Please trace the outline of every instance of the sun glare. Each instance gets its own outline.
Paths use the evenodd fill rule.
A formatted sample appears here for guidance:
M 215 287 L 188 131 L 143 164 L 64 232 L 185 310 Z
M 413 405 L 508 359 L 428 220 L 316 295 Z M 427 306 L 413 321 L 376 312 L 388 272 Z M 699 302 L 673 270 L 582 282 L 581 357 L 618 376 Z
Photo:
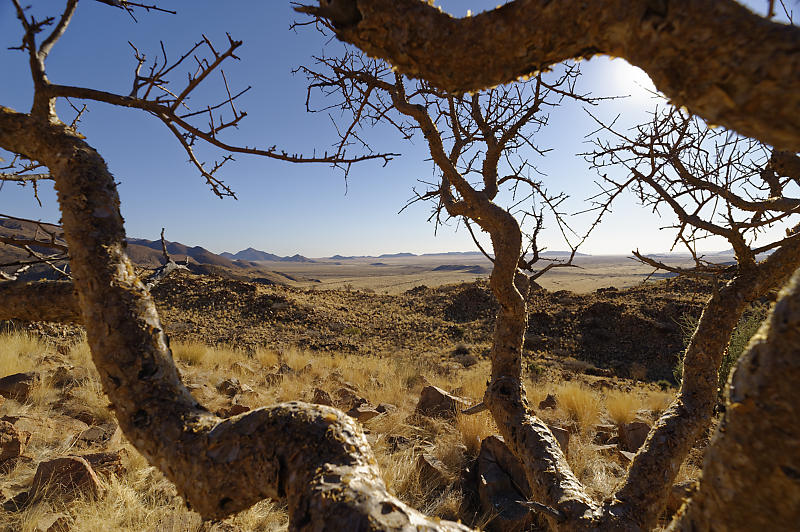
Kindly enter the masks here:
M 647 97 L 656 90 L 655 86 L 649 76 L 641 69 L 632 65 L 623 59 L 614 59 L 611 63 L 610 74 L 612 78 L 614 86 L 621 94 L 628 94 L 632 97 Z

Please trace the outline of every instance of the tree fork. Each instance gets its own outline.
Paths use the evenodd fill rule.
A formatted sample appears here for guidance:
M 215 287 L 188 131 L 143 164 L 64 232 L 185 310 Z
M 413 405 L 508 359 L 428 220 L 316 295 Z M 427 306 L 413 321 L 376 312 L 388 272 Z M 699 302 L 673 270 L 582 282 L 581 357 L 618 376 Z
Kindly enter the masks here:
M 244 509 L 266 497 L 288 500 L 292 530 L 397 530 L 415 527 L 435 531 L 470 530 L 459 524 L 429 519 L 389 494 L 381 478 L 372 451 L 357 423 L 333 408 L 296 402 L 272 406 L 224 420 L 210 414 L 193 398 L 181 382 L 150 294 L 136 275 L 125 251 L 125 237 L 115 182 L 100 155 L 68 127 L 0 108 L 0 145 L 47 164 L 55 179 L 76 290 L 93 359 L 122 429 L 133 445 L 172 481 L 191 507 L 207 518 L 221 518 Z
M 511 82 L 569 59 L 587 58 L 597 54 L 623 58 L 646 71 L 656 85 L 677 106 L 685 106 L 712 124 L 719 124 L 786 150 L 800 151 L 800 28 L 766 20 L 731 0 L 687 0 L 680 3 L 648 0 L 565 1 L 517 0 L 475 16 L 456 19 L 421 0 L 326 0 L 321 7 L 302 6 L 297 10 L 330 19 L 338 38 L 355 45 L 371 56 L 385 59 L 408 76 L 425 79 L 450 92 L 463 93 Z

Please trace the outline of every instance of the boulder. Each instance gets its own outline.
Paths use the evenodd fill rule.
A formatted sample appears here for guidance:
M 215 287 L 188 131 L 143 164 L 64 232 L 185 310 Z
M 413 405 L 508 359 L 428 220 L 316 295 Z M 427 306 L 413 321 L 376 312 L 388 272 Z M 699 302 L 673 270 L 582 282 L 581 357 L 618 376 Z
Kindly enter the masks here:
M 556 397 L 552 394 L 548 394 L 545 399 L 540 402 L 538 406 L 539 410 L 550 409 L 555 409 L 557 406 L 557 401 Z
M 364 423 L 369 420 L 380 415 L 380 413 L 375 409 L 367 404 L 363 404 L 350 409 L 346 414 L 355 419 L 361 423 Z
M 431 417 L 439 417 L 449 419 L 455 418 L 457 412 L 461 410 L 470 407 L 468 401 L 450 394 L 440 388 L 433 386 L 427 386 L 422 389 L 415 413 Z
M 420 484 L 423 488 L 428 489 L 432 488 L 439 489 L 446 487 L 450 480 L 450 475 L 444 463 L 430 454 L 424 453 L 417 458 L 416 466 L 419 477 Z
M 28 431 L 19 430 L 12 424 L 7 421 L 0 421 L 0 464 L 10 460 L 14 460 L 20 457 L 24 452 L 30 439 L 31 435 Z
M 124 450 L 115 450 L 117 451 L 90 453 L 79 456 L 87 461 L 94 471 L 98 474 L 106 478 L 115 477 L 121 478 L 125 474 L 127 470 L 122 461 L 123 455 L 128 453 Z
M 635 452 L 641 447 L 650 431 L 650 425 L 642 421 L 633 421 L 633 422 L 622 424 L 619 428 L 619 445 L 622 450 L 630 452 Z
M 319 388 L 315 388 L 313 391 L 313 397 L 311 401 L 314 404 L 330 406 L 333 406 L 333 401 L 330 395 L 325 391 Z
M 611 441 L 616 438 L 617 430 L 617 425 L 598 425 L 594 427 L 595 431 L 595 435 L 593 441 L 594 444 L 603 445 L 614 443 L 617 441 Z
M 525 476 L 523 465 L 511 452 L 500 437 L 490 436 L 482 441 L 477 465 L 478 495 L 484 511 L 496 515 L 491 524 L 494 530 L 508 531 L 527 530 L 533 522 L 535 514 L 517 501 L 529 499 L 531 492 Z
M 82 443 L 88 446 L 102 446 L 111 442 L 112 438 L 116 437 L 119 430 L 117 424 L 113 422 L 92 426 L 80 433 L 77 437 L 77 442 Z
M 234 377 L 220 381 L 216 386 L 216 389 L 221 393 L 230 397 L 232 397 L 242 392 L 243 389 L 238 379 Z
M 352 387 L 344 386 L 334 391 L 334 395 L 337 397 L 336 406 L 344 410 L 349 410 L 368 403 L 366 399 L 358 395 L 358 394 Z
M 13 399 L 20 402 L 24 402 L 28 397 L 33 387 L 39 382 L 40 378 L 39 374 L 35 372 L 22 372 L 13 374 L 0 378 L 0 395 L 7 399 Z
M 566 455 L 568 454 L 570 436 L 570 432 L 566 429 L 558 426 L 547 425 L 555 437 L 563 453 Z
M 67 456 L 41 462 L 38 466 L 30 489 L 28 493 L 28 500 L 41 495 L 50 498 L 56 496 L 65 502 L 79 497 L 94 498 L 103 494 L 104 490 L 97 475 L 87 460 L 76 456 Z

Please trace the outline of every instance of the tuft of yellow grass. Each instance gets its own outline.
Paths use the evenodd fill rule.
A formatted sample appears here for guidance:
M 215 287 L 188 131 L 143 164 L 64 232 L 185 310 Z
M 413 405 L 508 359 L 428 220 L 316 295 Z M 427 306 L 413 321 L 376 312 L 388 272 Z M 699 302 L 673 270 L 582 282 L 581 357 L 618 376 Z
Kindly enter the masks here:
M 22 372 L 31 371 L 37 367 L 37 359 L 43 354 L 52 348 L 50 345 L 41 339 L 25 331 L 13 331 L 2 335 L 2 341 L 0 341 L 0 377 Z
M 676 390 L 671 391 L 649 391 L 644 394 L 643 399 L 643 407 L 659 416 L 676 398 Z
M 215 369 L 228 369 L 237 361 L 244 360 L 248 357 L 243 351 L 227 346 L 209 346 L 200 342 L 174 342 L 171 346 L 174 358 L 182 361 L 189 365 Z
M 617 390 L 613 390 L 608 392 L 605 398 L 605 407 L 610 420 L 614 423 L 618 425 L 629 423 L 635 419 L 637 411 L 642 408 L 642 402 L 640 397 L 634 392 L 628 393 Z
M 586 385 L 573 382 L 566 382 L 556 386 L 556 394 L 559 408 L 564 410 L 573 421 L 577 422 L 578 426 L 583 430 L 588 430 L 596 424 L 600 416 L 600 402 L 597 394 Z
M 478 414 L 472 415 L 464 415 L 459 412 L 456 418 L 456 427 L 461 436 L 461 442 L 466 448 L 467 454 L 474 457 L 478 455 L 482 440 L 491 435 L 497 434 L 498 432 L 496 425 L 491 415 L 487 410 Z

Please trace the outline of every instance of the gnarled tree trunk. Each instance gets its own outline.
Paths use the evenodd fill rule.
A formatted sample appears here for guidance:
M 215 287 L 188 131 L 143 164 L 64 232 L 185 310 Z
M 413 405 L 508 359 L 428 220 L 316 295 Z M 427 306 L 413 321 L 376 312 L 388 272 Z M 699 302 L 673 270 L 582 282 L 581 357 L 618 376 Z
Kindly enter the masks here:
M 334 408 L 300 403 L 284 403 L 223 420 L 205 411 L 182 385 L 152 300 L 125 253 L 125 237 L 115 182 L 100 155 L 76 134 L 62 124 L 43 121 L 0 106 L 0 146 L 46 164 L 55 178 L 73 275 L 93 360 L 121 427 L 130 441 L 175 484 L 190 505 L 206 518 L 220 518 L 244 509 L 266 497 L 289 500 L 290 528 L 297 530 L 402 530 L 406 529 L 469 530 L 461 524 L 432 520 L 410 508 L 388 493 L 370 448 L 358 424 Z

